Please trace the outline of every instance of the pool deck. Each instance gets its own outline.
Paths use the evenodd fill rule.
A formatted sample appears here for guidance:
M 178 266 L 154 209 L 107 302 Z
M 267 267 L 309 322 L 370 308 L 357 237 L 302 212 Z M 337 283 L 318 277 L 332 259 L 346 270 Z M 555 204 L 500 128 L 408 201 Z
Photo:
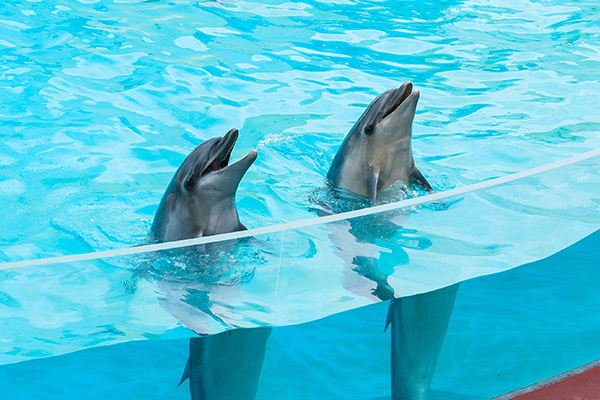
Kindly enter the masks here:
M 600 400 L 600 359 L 593 362 L 527 387 L 496 397 L 490 400 Z

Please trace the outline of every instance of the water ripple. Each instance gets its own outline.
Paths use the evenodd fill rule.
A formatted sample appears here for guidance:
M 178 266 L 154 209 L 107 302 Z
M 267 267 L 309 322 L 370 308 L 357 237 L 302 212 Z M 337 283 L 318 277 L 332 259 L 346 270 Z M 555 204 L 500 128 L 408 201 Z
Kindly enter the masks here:
M 437 188 L 453 187 L 509 173 L 600 146 L 598 105 L 600 57 L 600 22 L 594 1 L 560 2 L 459 0 L 404 2 L 401 8 L 377 1 L 241 1 L 169 2 L 66 0 L 59 3 L 4 1 L 0 6 L 0 121 L 4 145 L 0 150 L 0 205 L 6 216 L 1 240 L 4 254 L 36 257 L 77 250 L 76 235 L 87 238 L 95 251 L 132 242 L 146 228 L 166 184 L 187 153 L 205 138 L 222 135 L 234 126 L 242 131 L 233 158 L 257 147 L 260 156 L 239 189 L 240 212 L 250 227 L 308 217 L 308 193 L 322 186 L 329 162 L 345 134 L 376 95 L 409 79 L 422 93 L 414 126 L 414 148 L 420 168 Z M 89 222 L 88 213 L 104 214 L 103 224 Z M 112 225 L 123 228 L 121 235 L 105 230 Z M 55 219 L 67 209 L 74 218 Z M 132 210 L 115 213 L 110 210 L 125 208 Z

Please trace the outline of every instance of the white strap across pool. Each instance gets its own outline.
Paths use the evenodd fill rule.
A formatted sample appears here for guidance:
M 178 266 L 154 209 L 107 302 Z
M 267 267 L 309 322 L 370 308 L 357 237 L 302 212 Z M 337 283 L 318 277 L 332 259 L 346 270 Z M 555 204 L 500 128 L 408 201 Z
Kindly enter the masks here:
M 174 249 L 249 237 L 302 228 L 375 214 L 440 200 L 484 189 L 508 183 L 574 164 L 600 155 L 600 148 L 594 150 L 527 170 L 497 178 L 462 187 L 387 204 L 318 218 L 313 218 L 253 229 L 205 237 L 153 244 L 80 254 L 44 258 L 11 262 L 0 263 L 0 270 L 5 270 L 63 263 L 68 263 L 146 253 L 163 250 Z

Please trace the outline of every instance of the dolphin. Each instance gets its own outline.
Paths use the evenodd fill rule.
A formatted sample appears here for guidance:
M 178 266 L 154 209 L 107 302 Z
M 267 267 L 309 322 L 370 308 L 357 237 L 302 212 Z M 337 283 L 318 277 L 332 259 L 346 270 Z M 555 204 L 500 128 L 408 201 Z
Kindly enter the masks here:
M 416 166 L 412 153 L 412 124 L 420 94 L 418 90 L 413 90 L 412 82 L 406 82 L 400 88 L 387 91 L 377 97 L 358 120 L 345 138 L 334 158 L 327 175 L 329 182 L 335 187 L 349 190 L 354 193 L 366 196 L 375 204 L 378 192 L 388 188 L 397 181 L 402 181 L 408 185 L 414 182 L 425 190 L 432 191 L 431 186 Z
M 368 107 L 349 132 L 335 155 L 327 175 L 328 182 L 330 187 L 346 190 L 367 197 L 372 205 L 376 204 L 378 194 L 400 180 L 407 185 L 414 184 L 427 191 L 434 190 L 416 166 L 412 151 L 412 125 L 420 93 L 414 89 L 411 82 L 406 82 L 399 88 L 386 91 L 377 97 Z M 378 258 L 373 256 L 366 257 L 361 255 L 353 258 L 351 268 L 364 278 L 374 281 L 378 286 L 370 293 L 382 300 L 391 299 L 385 326 L 391 325 L 391 382 L 392 400 L 426 400 L 435 367 L 453 309 L 458 284 L 431 292 L 402 298 L 395 298 L 394 290 L 387 282 L 387 276 L 377 270 Z M 350 253 L 344 257 L 349 258 L 361 247 L 356 245 L 345 245 L 342 250 Z M 346 232 L 339 238 L 347 243 L 351 243 Z M 357 244 L 363 246 L 367 239 L 357 237 Z M 338 227 L 331 227 L 336 234 L 342 230 Z M 350 221 L 351 226 L 361 221 Z M 395 249 L 394 254 L 402 255 Z M 394 225 L 394 221 L 390 221 L 390 226 Z
M 180 240 L 245 230 L 245 226 L 240 222 L 235 202 L 237 188 L 245 173 L 258 157 L 255 149 L 233 164 L 229 164 L 230 156 L 238 136 L 237 129 L 232 129 L 223 137 L 206 140 L 191 152 L 174 175 L 163 196 L 156 212 L 151 229 L 154 240 L 159 242 Z M 271 328 L 255 328 L 227 331 L 219 334 L 190 339 L 189 356 L 180 384 L 189 379 L 192 400 L 254 400 Z M 203 246 L 202 250 L 211 250 Z
M 156 241 L 173 241 L 238 231 L 247 229 L 240 221 L 235 203 L 235 195 L 239 184 L 245 173 L 257 158 L 257 151 L 253 150 L 234 164 L 229 165 L 230 156 L 239 134 L 237 129 L 232 129 L 222 138 L 214 138 L 204 141 L 191 152 L 175 174 L 167 188 L 156 211 L 151 230 Z

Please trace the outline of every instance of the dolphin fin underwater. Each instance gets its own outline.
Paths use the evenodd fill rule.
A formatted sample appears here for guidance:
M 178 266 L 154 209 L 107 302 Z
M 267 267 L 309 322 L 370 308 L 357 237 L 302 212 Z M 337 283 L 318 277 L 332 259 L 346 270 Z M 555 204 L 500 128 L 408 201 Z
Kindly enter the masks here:
M 413 184 L 428 192 L 434 190 L 416 166 L 412 152 L 412 125 L 420 92 L 414 89 L 411 82 L 406 82 L 399 88 L 386 91 L 377 97 L 358 120 L 343 141 L 332 162 L 327 177 L 330 186 L 348 190 L 356 194 L 366 196 L 372 205 L 376 204 L 378 194 L 399 180 L 408 185 Z M 431 292 L 403 298 L 394 298 L 394 291 L 387 283 L 387 276 L 373 273 L 376 269 L 365 262 L 375 263 L 375 258 L 363 257 L 359 268 L 353 267 L 354 271 L 371 280 L 376 276 L 377 288 L 387 288 L 383 291 L 375 289 L 372 293 L 381 300 L 387 300 L 391 298 L 385 328 L 391 325 L 391 382 L 392 400 L 426 400 L 435 367 L 453 309 L 458 288 L 458 284 Z
M 230 156 L 238 136 L 238 130 L 232 129 L 223 137 L 206 140 L 193 150 L 178 169 L 166 190 L 157 209 L 151 229 L 154 240 L 160 242 L 187 239 L 243 230 L 247 228 L 240 222 L 235 202 L 235 195 L 241 179 L 257 157 L 257 152 L 253 150 L 235 163 L 229 164 Z M 259 379 L 271 328 L 253 328 L 249 329 L 235 329 L 218 334 L 190 339 L 189 356 L 180 384 L 189 379 L 192 400 L 255 400 Z

